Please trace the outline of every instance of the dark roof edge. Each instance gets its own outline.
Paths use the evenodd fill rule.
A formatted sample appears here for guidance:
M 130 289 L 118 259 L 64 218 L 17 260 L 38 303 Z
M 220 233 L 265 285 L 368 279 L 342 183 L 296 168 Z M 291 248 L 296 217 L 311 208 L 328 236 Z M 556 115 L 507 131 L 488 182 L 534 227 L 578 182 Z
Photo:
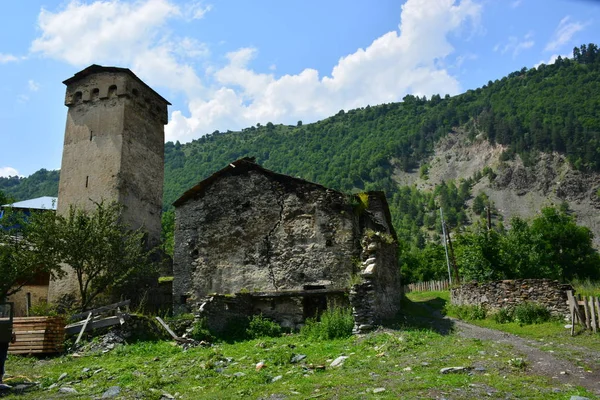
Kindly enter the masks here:
M 302 179 L 279 173 L 269 170 L 256 163 L 254 158 L 246 157 L 231 163 L 224 168 L 216 172 L 207 178 L 201 181 L 190 189 L 185 192 L 182 196 L 172 203 L 173 206 L 178 207 L 194 197 L 209 185 L 228 172 L 236 168 L 244 166 L 250 169 L 257 170 L 272 176 L 277 176 L 298 182 L 310 184 L 321 188 L 325 190 L 330 190 L 342 194 L 344 193 L 326 187 L 322 185 Z
M 76 73 L 70 78 L 66 79 L 62 84 L 69 85 L 92 74 L 105 72 L 120 73 L 125 73 L 154 93 L 168 105 L 172 104 L 133 73 L 130 69 L 126 68 L 108 66 L 108 67 L 103 66 L 95 64 L 92 64 L 86 68 Z

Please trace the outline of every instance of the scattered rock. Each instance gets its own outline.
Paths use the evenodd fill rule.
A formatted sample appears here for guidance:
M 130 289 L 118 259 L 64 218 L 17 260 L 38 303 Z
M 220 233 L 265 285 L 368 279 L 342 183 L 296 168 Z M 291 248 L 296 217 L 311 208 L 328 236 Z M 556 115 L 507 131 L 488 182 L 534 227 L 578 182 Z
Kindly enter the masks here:
M 176 398 L 172 395 L 168 393 L 162 393 L 162 395 L 160 399 L 163 400 L 163 399 L 167 399 L 172 400 L 170 399 L 174 399 Z
M 242 372 L 237 372 L 233 374 L 233 376 L 239 378 L 245 376 L 246 374 Z
M 373 393 L 375 394 L 384 392 L 386 389 L 382 387 L 378 388 L 373 389 Z
M 407 372 L 412 371 L 412 368 L 410 367 L 406 367 L 402 370 Z
M 74 388 L 68 387 L 63 387 L 58 390 L 59 393 L 72 394 L 77 394 L 78 392 Z
M 343 365 L 344 361 L 349 357 L 347 356 L 340 356 L 331 362 L 330 367 L 337 367 Z
M 303 354 L 298 354 L 293 356 L 290 362 L 293 363 L 297 363 L 305 359 L 307 356 Z
M 104 392 L 101 398 L 110 398 L 118 396 L 120 394 L 121 388 L 118 386 L 112 386 Z
M 62 373 L 59 377 L 57 381 L 60 381 L 67 377 L 68 374 L 66 373 Z
M 261 369 L 265 368 L 265 364 L 264 362 L 260 362 L 258 363 L 257 363 L 255 367 L 256 371 L 260 371 Z
M 90 368 L 86 368 L 88 367 L 82 369 L 82 373 L 86 373 L 90 371 Z
M 570 400 L 590 400 L 589 398 L 576 395 L 574 395 L 570 397 Z
M 446 367 L 441 369 L 440 372 L 441 374 L 456 373 L 462 373 L 467 372 L 472 368 L 466 367 L 461 367 L 463 366 L 459 367 Z
M 281 379 L 282 379 L 283 376 L 281 375 L 277 375 L 279 376 L 276 376 L 271 379 L 271 383 L 273 383 Z

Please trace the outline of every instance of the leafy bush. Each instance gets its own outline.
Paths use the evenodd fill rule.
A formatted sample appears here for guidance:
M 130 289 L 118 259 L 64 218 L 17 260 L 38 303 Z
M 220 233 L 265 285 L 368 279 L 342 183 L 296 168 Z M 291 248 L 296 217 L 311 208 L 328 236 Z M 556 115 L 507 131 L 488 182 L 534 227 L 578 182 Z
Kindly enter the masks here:
M 281 336 L 282 330 L 281 326 L 275 322 L 268 319 L 264 317 L 260 314 L 254 316 L 250 319 L 248 328 L 246 329 L 246 333 L 250 338 L 255 339 L 265 337 L 276 337 Z
M 501 308 L 500 310 L 496 312 L 493 316 L 494 321 L 497 323 L 502 324 L 512 322 L 514 321 L 514 310 L 511 308 Z
M 191 331 L 191 336 L 194 340 L 203 341 L 212 341 L 215 339 L 209 330 L 207 326 L 206 319 L 203 318 L 194 323 L 192 333 Z
M 526 302 L 516 306 L 513 313 L 515 322 L 517 322 L 524 325 L 542 323 L 551 320 L 551 315 L 548 309 L 545 307 L 536 303 Z
M 58 316 L 59 314 L 57 310 L 57 306 L 53 304 L 48 304 L 47 301 L 41 300 L 39 303 L 32 305 L 29 311 L 29 316 Z
M 321 316 L 321 321 L 317 323 L 316 319 L 309 318 L 301 329 L 301 333 L 303 336 L 318 340 L 329 340 L 339 338 L 343 338 L 351 336 L 354 325 L 354 320 L 351 309 L 347 308 L 332 308 L 334 309 L 326 310 Z
M 446 304 L 445 309 L 446 314 L 453 315 L 462 320 L 480 320 L 485 319 L 487 315 L 487 311 L 485 307 L 480 305 L 458 305 Z

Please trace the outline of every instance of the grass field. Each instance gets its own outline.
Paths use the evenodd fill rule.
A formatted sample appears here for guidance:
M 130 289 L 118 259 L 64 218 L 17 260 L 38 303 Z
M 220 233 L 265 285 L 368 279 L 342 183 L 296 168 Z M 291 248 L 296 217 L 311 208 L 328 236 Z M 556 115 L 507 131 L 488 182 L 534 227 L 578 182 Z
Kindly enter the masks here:
M 447 299 L 447 292 L 411 293 L 403 302 L 403 315 L 396 324 L 403 325 L 379 330 L 367 335 L 334 340 L 311 340 L 299 334 L 245 341 L 231 344 L 219 343 L 207 348 L 193 348 L 185 351 L 171 342 L 142 342 L 118 346 L 110 352 L 42 359 L 10 356 L 7 365 L 7 383 L 40 382 L 36 386 L 22 393 L 6 396 L 14 399 L 99 398 L 110 387 L 119 387 L 119 399 L 157 399 L 166 398 L 199 399 L 266 398 L 273 399 L 365 399 L 374 398 L 441 399 L 505 398 L 520 399 L 564 399 L 574 395 L 594 397 L 582 388 L 559 385 L 546 378 L 528 374 L 526 363 L 518 361 L 520 355 L 509 346 L 475 339 L 464 339 L 452 334 L 443 335 L 423 328 L 420 321 L 429 314 L 422 305 L 442 309 Z M 439 371 L 446 367 L 467 367 L 461 372 L 444 374 Z M 347 357 L 341 366 L 333 367 L 331 362 L 341 356 Z M 74 389 L 77 393 L 60 393 L 66 388 Z M 262 362 L 264 367 L 256 368 Z

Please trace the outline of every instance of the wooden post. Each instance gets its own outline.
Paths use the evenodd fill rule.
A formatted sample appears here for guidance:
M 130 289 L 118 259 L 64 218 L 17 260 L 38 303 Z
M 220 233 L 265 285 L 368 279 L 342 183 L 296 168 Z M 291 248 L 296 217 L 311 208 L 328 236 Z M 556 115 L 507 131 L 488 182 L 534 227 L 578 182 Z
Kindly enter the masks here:
M 84 332 L 87 326 L 89 321 L 94 313 L 90 312 L 82 327 L 80 332 L 76 340 L 75 345 L 78 344 L 81 339 Z
M 582 301 L 585 315 L 585 326 L 587 329 L 591 329 L 590 318 L 590 314 L 587 302 L 584 296 Z M 581 296 L 577 296 L 580 298 L 581 300 Z
M 588 296 L 587 300 L 590 310 L 591 321 L 592 329 L 594 333 L 597 333 L 597 328 L 596 309 L 595 311 L 593 296 Z

